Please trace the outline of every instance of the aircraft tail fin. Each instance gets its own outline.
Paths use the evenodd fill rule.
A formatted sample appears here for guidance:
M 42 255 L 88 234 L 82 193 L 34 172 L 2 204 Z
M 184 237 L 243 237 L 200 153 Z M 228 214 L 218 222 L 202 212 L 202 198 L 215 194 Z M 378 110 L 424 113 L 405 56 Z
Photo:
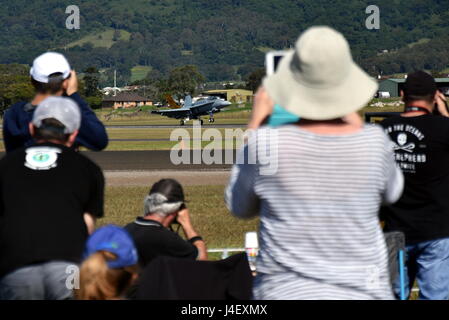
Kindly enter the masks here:
M 176 102 L 171 95 L 166 95 L 165 97 L 171 109 L 177 109 L 182 107 L 176 103 Z
M 191 107 L 192 105 L 192 97 L 189 95 L 185 97 L 184 107 Z

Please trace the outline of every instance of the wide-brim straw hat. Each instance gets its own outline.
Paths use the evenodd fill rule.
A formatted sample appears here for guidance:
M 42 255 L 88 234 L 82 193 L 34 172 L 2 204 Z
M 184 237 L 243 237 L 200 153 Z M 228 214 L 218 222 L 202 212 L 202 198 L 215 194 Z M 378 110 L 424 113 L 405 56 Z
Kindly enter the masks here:
M 320 26 L 308 28 L 298 39 L 294 49 L 290 49 L 280 62 L 276 72 L 272 75 L 264 78 L 263 85 L 273 101 L 292 113 L 297 115 L 301 118 L 313 120 L 326 120 L 339 118 L 361 109 L 372 99 L 378 87 L 377 83 L 353 61 L 349 45 L 343 35 L 330 27 Z

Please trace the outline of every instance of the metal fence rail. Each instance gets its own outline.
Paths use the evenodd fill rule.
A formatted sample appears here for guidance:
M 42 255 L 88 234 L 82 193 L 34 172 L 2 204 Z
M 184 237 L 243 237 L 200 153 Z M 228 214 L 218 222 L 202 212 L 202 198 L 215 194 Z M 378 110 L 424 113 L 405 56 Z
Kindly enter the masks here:
M 229 255 L 230 252 L 244 252 L 245 250 L 245 248 L 220 248 L 222 249 L 217 248 L 215 249 L 208 249 L 207 252 L 210 253 L 217 253 L 221 252 L 222 253 L 221 258 L 224 259 L 225 259 L 230 256 Z

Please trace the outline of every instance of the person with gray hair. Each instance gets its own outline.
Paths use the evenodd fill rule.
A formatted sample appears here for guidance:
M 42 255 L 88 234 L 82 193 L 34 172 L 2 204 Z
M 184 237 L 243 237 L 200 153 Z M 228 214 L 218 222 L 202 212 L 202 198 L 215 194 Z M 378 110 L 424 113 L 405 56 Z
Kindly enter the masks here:
M 162 179 L 153 185 L 149 193 L 144 199 L 143 208 L 143 216 L 137 217 L 135 221 L 127 225 L 125 229 L 130 233 L 134 240 L 136 245 L 139 257 L 139 263 L 143 268 L 156 257 L 161 255 L 191 259 L 203 260 L 207 260 L 207 249 L 204 241 L 195 230 L 191 222 L 189 211 L 185 205 L 184 193 L 181 185 L 176 180 L 170 179 Z M 171 227 L 177 223 L 183 230 L 187 241 L 181 238 Z
M 75 142 L 81 122 L 81 113 L 77 104 L 69 98 L 61 97 L 48 97 L 36 107 L 29 129 L 34 140 L 34 145 L 20 148 L 9 153 L 0 160 L 0 299 L 14 300 L 19 299 L 68 299 L 73 298 L 72 288 L 68 282 L 70 271 L 81 261 L 85 242 L 89 234 L 93 231 L 95 219 L 103 216 L 104 178 L 101 169 L 89 159 L 71 148 Z

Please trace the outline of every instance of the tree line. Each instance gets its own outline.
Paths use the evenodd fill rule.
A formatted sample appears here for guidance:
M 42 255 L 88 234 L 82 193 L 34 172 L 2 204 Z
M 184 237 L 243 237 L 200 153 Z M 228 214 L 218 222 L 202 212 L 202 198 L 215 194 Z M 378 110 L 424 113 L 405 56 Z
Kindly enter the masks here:
M 375 2 L 381 9 L 381 30 L 367 30 L 364 25 L 366 17 L 365 8 L 372 2 L 363 0 L 301 0 L 272 0 L 268 1 L 250 0 L 178 0 L 168 1 L 158 0 L 140 1 L 98 0 L 94 2 L 87 0 L 76 1 L 81 13 L 81 30 L 65 30 L 65 8 L 72 1 L 17 0 L 4 3 L 0 9 L 0 40 L 2 47 L 0 54 L 0 63 L 16 63 L 29 64 L 35 56 L 49 49 L 60 51 L 67 55 L 74 66 L 81 71 L 93 65 L 110 80 L 114 68 L 118 71 L 118 85 L 130 84 L 131 68 L 136 65 L 149 66 L 161 75 L 168 74 L 172 68 L 188 65 L 196 65 L 207 81 L 244 80 L 257 69 L 263 67 L 265 49 L 284 49 L 293 46 L 298 34 L 308 26 L 321 24 L 330 25 L 343 33 L 349 40 L 355 60 L 368 67 L 368 72 L 375 74 L 371 62 L 375 59 L 376 66 L 381 64 L 385 70 L 399 70 L 419 62 L 408 62 L 398 67 L 404 57 L 406 61 L 412 61 L 412 55 L 401 56 L 393 55 L 384 60 L 376 55 L 383 50 L 396 51 L 423 38 L 437 39 L 445 36 L 449 26 L 449 8 L 447 1 L 395 0 L 379 0 Z M 89 43 L 68 48 L 68 44 L 87 35 L 98 34 L 107 28 L 114 28 L 116 32 L 112 45 L 108 48 Z M 428 58 L 428 69 L 444 67 L 440 61 L 447 61 Z M 131 33 L 129 41 L 121 40 L 118 33 L 121 29 Z M 440 54 L 448 56 L 446 46 L 439 46 Z
M 171 69 L 165 76 L 157 72 L 150 72 L 146 78 L 132 83 L 140 86 L 138 94 L 159 102 L 165 102 L 167 95 L 175 96 L 179 98 L 183 98 L 187 95 L 195 95 L 200 93 L 205 87 L 205 78 L 196 65 L 186 65 Z M 29 66 L 18 64 L 0 64 L 0 113 L 2 114 L 6 108 L 19 101 L 30 101 L 34 95 L 34 89 L 31 83 L 29 72 Z M 99 82 L 100 74 L 98 69 L 92 66 L 84 69 L 82 78 L 79 78 L 79 92 L 93 109 L 101 107 L 103 96 L 99 88 Z M 265 74 L 264 69 L 259 69 L 250 74 L 243 88 L 252 90 L 256 90 Z

